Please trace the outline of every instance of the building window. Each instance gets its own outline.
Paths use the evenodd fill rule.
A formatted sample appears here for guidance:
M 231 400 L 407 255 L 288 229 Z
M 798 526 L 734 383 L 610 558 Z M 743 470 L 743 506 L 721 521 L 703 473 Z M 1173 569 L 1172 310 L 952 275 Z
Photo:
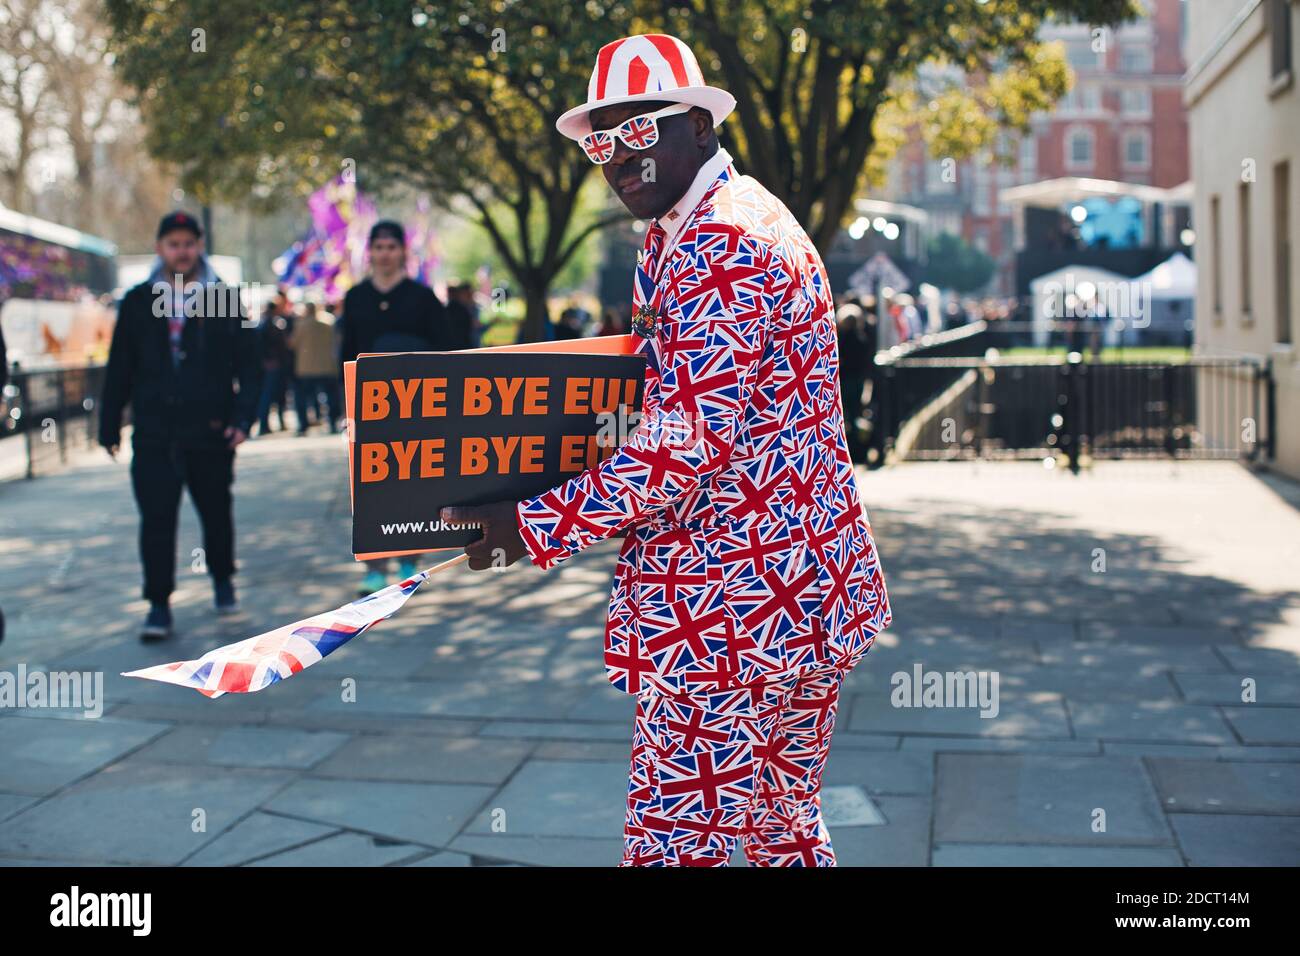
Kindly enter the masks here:
M 1037 176 L 1037 138 L 1032 134 L 1026 134 L 1021 138 L 1019 146 L 1019 173 L 1020 182 L 1025 183 L 1036 181 Z
M 1120 106 L 1121 114 L 1126 117 L 1145 118 L 1151 116 L 1151 109 L 1152 101 L 1150 88 L 1126 88 L 1120 90 Z
M 1292 327 L 1292 292 L 1291 285 L 1290 164 L 1284 160 L 1274 167 L 1274 202 L 1275 262 L 1276 334 L 1278 343 L 1287 344 L 1294 342 Z
M 1072 170 L 1079 171 L 1091 171 L 1094 164 L 1094 154 L 1095 150 L 1094 133 L 1089 127 L 1072 127 L 1067 131 L 1065 137 L 1065 156 L 1066 166 Z
M 1292 66 L 1292 55 L 1291 44 L 1292 40 L 1290 3 L 1286 0 L 1269 0 L 1269 27 L 1271 43 L 1271 77 L 1275 80 L 1285 79 L 1289 76 Z
M 1124 133 L 1122 141 L 1124 167 L 1134 169 L 1148 169 L 1151 164 L 1151 148 L 1150 133 L 1145 130 L 1129 130 Z
M 1216 195 L 1210 198 L 1211 254 L 1211 279 L 1213 308 L 1216 320 L 1221 320 L 1222 314 L 1222 253 L 1221 230 L 1221 206 L 1220 197 Z
M 925 192 L 929 195 L 949 195 L 957 193 L 957 172 L 955 164 L 949 158 L 940 160 L 928 160 L 924 163 L 925 177 Z
M 1240 309 L 1243 323 L 1249 321 L 1252 308 L 1251 281 L 1251 196 L 1250 183 L 1242 182 L 1238 188 L 1239 215 L 1238 220 L 1239 229 L 1238 242 L 1240 253 Z
M 1135 74 L 1144 74 L 1151 73 L 1154 67 L 1152 46 L 1147 43 L 1129 43 L 1121 46 L 1119 54 L 1119 70 L 1124 73 Z
M 1090 36 L 1075 38 L 1065 40 L 1066 56 L 1068 64 L 1077 71 L 1095 71 L 1101 69 L 1104 64 L 1104 55 L 1094 48 L 1093 41 Z
M 994 188 L 994 177 L 990 157 L 986 154 L 981 154 L 975 161 L 974 165 L 972 211 L 975 216 L 987 216 L 992 214 L 991 192 Z

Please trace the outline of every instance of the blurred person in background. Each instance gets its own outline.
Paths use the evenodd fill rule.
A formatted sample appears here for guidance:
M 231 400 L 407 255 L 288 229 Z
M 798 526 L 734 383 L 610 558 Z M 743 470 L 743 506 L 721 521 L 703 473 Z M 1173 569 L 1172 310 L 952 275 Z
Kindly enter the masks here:
M 275 404 L 281 432 L 287 429 L 284 416 L 292 371 L 293 354 L 289 346 L 289 337 L 291 330 L 292 308 L 286 295 L 282 289 L 267 305 L 257 328 L 259 351 L 263 373 L 261 393 L 257 409 L 260 436 L 270 432 L 270 409 Z
M 202 229 L 190 214 L 175 211 L 162 219 L 157 232 L 156 249 L 159 259 L 150 277 L 124 294 L 113 333 L 100 407 L 99 443 L 115 458 L 119 448 L 123 412 L 129 404 L 133 421 L 131 481 L 141 518 L 139 546 L 144 570 L 143 595 L 151 605 L 140 635 L 145 641 L 165 637 L 173 632 L 169 600 L 175 584 L 177 520 L 182 489 L 187 487 L 203 528 L 203 560 L 212 579 L 217 613 L 225 615 L 239 610 L 232 578 L 235 570 L 231 485 L 236 447 L 246 439 L 255 416 L 260 380 L 255 330 L 245 327 L 238 298 L 228 295 L 203 254 Z
M 853 458 L 857 460 L 861 454 L 862 444 L 858 423 L 863 411 L 862 399 L 868 368 L 867 342 L 864 334 L 862 308 L 855 303 L 849 302 L 836 309 L 838 347 L 839 351 L 841 396 L 847 438 Z
M 629 325 L 622 312 L 616 308 L 607 308 L 603 310 L 601 323 L 597 334 L 601 336 L 627 334 Z
M 553 338 L 559 340 L 569 340 L 581 338 L 585 335 L 583 317 L 585 313 L 576 306 L 569 306 L 562 311 L 558 322 L 554 324 Z
M 326 415 L 322 413 L 321 400 L 323 395 L 330 433 L 337 433 L 341 412 L 339 396 L 339 373 L 334 316 L 322 310 L 317 302 L 309 301 L 304 305 L 303 313 L 295 322 L 288 341 L 294 357 L 295 378 L 294 385 L 295 407 L 298 420 L 297 435 L 306 436 L 311 417 L 318 423 L 326 422 Z
M 448 285 L 448 300 L 447 309 L 449 336 L 449 347 L 455 349 L 477 348 L 480 344 L 481 332 L 478 315 L 478 307 L 475 301 L 473 287 L 467 282 L 456 281 Z
M 401 224 L 390 220 L 382 220 L 372 225 L 367 244 L 371 275 L 349 289 L 345 296 L 341 321 L 340 364 L 356 360 L 358 354 L 417 351 L 447 351 L 454 347 L 447 310 L 431 289 L 408 275 L 405 230 Z M 369 560 L 357 593 L 363 596 L 388 585 L 388 559 Z M 403 580 L 416 573 L 418 556 L 404 556 L 399 562 L 399 574 Z

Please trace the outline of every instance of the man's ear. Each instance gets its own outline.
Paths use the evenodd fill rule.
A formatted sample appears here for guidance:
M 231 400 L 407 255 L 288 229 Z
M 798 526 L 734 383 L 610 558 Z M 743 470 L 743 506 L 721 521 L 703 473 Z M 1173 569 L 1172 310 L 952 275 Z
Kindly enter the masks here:
M 693 125 L 693 130 L 697 143 L 701 146 L 705 146 L 713 129 L 713 121 L 711 113 L 707 110 L 700 107 L 693 107 L 689 114 Z

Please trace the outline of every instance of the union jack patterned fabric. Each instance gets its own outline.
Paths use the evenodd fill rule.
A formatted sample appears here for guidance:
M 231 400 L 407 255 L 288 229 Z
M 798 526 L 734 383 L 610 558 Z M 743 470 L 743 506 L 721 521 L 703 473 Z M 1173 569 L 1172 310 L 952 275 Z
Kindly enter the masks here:
M 336 609 L 209 652 L 196 660 L 177 662 L 126 672 L 122 675 L 188 686 L 211 698 L 230 693 L 252 693 L 288 678 L 317 662 L 400 609 L 429 576 L 425 570 L 411 577 Z
M 789 680 L 748 689 L 692 696 L 641 695 L 637 700 L 624 838 L 623 866 L 726 866 L 739 839 L 748 863 L 760 866 L 835 866 L 834 848 L 821 815 L 820 782 L 829 748 L 840 688 L 846 671 L 833 665 Z
M 659 317 L 638 347 L 648 360 L 643 419 L 624 444 L 600 465 L 517 507 L 520 530 L 533 563 L 547 569 L 606 537 L 623 533 L 606 629 L 605 664 L 610 682 L 627 693 L 696 694 L 774 683 L 831 665 L 845 671 L 858 661 L 893 618 L 868 519 L 858 495 L 844 430 L 832 299 L 821 257 L 789 210 L 763 187 L 728 164 L 705 192 L 665 254 L 665 229 L 652 222 L 634 282 L 634 305 Z

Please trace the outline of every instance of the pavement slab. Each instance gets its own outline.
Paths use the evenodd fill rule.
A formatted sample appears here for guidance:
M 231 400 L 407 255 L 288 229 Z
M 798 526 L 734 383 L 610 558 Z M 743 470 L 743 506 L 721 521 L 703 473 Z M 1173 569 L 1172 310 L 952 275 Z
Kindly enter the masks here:
M 185 689 L 121 677 L 120 671 L 186 658 L 350 601 L 362 571 L 351 557 L 345 464 L 338 438 L 271 436 L 241 448 L 235 485 L 241 615 L 223 620 L 212 613 L 210 580 L 189 562 L 201 539 L 192 507 L 181 507 L 175 638 L 146 646 L 135 635 L 144 613 L 135 548 L 137 525 L 126 462 L 89 458 L 35 481 L 0 481 L 0 578 L 8 624 L 0 672 L 39 668 L 103 674 L 103 716 L 50 708 L 0 709 L 0 864 L 611 866 L 619 861 L 634 699 L 607 684 L 600 649 L 618 539 L 605 542 L 545 573 L 523 562 L 499 574 L 455 569 L 429 582 L 398 614 L 304 673 L 256 694 L 209 699 Z M 1226 462 L 1103 462 L 1077 476 L 1031 463 L 910 463 L 858 475 L 889 585 L 895 621 L 845 681 L 825 779 L 827 815 L 840 865 L 1214 866 L 1300 863 L 1300 581 L 1300 490 Z M 974 671 L 998 676 L 997 716 L 981 717 L 976 706 L 896 707 L 894 682 L 917 668 L 946 675 Z

